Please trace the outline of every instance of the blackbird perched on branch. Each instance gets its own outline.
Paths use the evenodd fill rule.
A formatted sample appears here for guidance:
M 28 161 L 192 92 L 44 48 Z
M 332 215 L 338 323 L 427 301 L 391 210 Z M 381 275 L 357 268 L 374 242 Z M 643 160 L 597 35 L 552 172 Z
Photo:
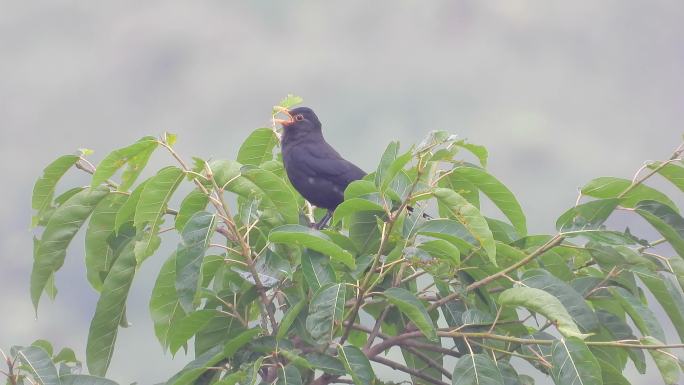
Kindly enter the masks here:
M 299 107 L 291 110 L 283 108 L 280 112 L 287 115 L 288 119 L 275 119 L 276 122 L 281 123 L 284 129 L 281 145 L 284 166 L 289 179 L 296 190 L 314 206 L 327 209 L 327 213 L 319 222 L 315 224 L 315 228 L 319 229 L 326 225 L 336 207 L 343 202 L 345 189 L 353 181 L 361 179 L 367 174 L 358 167 L 345 159 L 331 146 L 326 142 L 322 134 L 321 123 L 316 115 L 309 107 Z

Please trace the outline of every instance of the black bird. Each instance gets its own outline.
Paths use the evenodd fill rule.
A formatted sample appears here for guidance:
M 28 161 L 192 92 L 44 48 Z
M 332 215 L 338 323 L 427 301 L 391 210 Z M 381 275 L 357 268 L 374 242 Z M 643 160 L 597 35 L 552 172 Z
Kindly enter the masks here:
M 327 223 L 336 207 L 344 201 L 344 191 L 351 182 L 363 178 L 366 174 L 363 170 L 345 159 L 331 146 L 326 142 L 322 134 L 322 125 L 315 113 L 309 107 L 300 107 L 290 110 L 284 109 L 280 111 L 287 115 L 289 119 L 275 119 L 275 121 L 282 124 L 284 129 L 281 144 L 284 167 L 289 179 L 296 190 L 314 206 L 327 209 L 326 215 L 314 226 L 318 229 L 322 227 Z

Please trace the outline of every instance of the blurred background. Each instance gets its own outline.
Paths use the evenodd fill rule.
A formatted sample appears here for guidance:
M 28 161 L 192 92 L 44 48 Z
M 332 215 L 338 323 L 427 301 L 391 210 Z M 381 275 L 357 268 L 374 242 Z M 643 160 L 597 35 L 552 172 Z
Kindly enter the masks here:
M 83 146 L 94 150 L 93 161 L 141 137 L 168 131 L 179 134 L 178 151 L 186 157 L 232 158 L 251 129 L 269 125 L 271 107 L 289 92 L 301 95 L 323 122 L 326 137 L 342 154 L 367 170 L 374 169 L 387 142 L 398 139 L 407 147 L 434 129 L 446 129 L 490 149 L 490 170 L 515 192 L 527 214 L 531 232 L 552 232 L 556 217 L 575 202 L 578 187 L 594 177 L 609 175 L 630 178 L 645 160 L 666 158 L 681 140 L 684 97 L 684 3 L 673 0 L 543 2 L 520 0 L 485 2 L 475 0 L 420 2 L 394 0 L 327 2 L 148 1 L 144 2 L 0 1 L 0 171 L 4 185 L 0 202 L 0 348 L 46 338 L 59 346 L 72 346 L 83 359 L 88 327 L 97 298 L 85 279 L 81 238 L 77 238 L 57 279 L 59 294 L 55 302 L 43 299 L 37 320 L 29 301 L 28 284 L 31 265 L 30 196 L 33 184 L 47 162 Z M 175 359 L 163 355 L 153 333 L 147 303 L 157 270 L 169 252 L 161 250 L 141 267 L 129 297 L 128 318 L 134 325 L 121 331 L 109 376 L 122 384 L 163 382 L 190 359 L 180 352 Z M 628 372 L 634 384 L 661 383 L 653 365 L 645 377 Z M 87 183 L 87 179 L 73 171 L 64 183 Z M 171 160 L 159 151 L 151 166 L 167 165 Z M 683 196 L 672 194 L 679 205 Z

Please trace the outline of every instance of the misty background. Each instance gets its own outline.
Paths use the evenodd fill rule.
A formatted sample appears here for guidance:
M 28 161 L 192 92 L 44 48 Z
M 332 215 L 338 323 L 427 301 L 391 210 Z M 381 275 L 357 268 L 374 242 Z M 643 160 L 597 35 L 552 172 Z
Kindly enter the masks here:
M 234 158 L 240 144 L 252 129 L 269 125 L 271 107 L 290 92 L 302 96 L 323 121 L 325 137 L 345 156 L 369 172 L 374 169 L 387 142 L 399 139 L 406 148 L 434 129 L 445 129 L 490 149 L 489 170 L 511 188 L 526 211 L 530 232 L 553 232 L 556 217 L 574 204 L 578 187 L 597 176 L 631 177 L 645 160 L 667 158 L 681 140 L 684 99 L 684 3 L 676 1 L 606 1 L 542 2 L 522 0 L 496 1 L 349 1 L 339 2 L 295 1 L 148 1 L 144 2 L 0 1 L 0 172 L 4 181 L 0 201 L 0 348 L 44 338 L 54 342 L 57 349 L 70 345 L 83 360 L 89 323 L 98 297 L 84 276 L 82 235 L 75 239 L 63 268 L 56 276 L 59 295 L 54 303 L 44 297 L 36 320 L 27 291 L 32 260 L 30 193 L 34 182 L 52 159 L 82 147 L 94 149 L 93 162 L 143 136 L 169 131 L 178 134 L 177 150 L 185 157 Z M 124 385 L 137 380 L 140 385 L 163 382 L 190 360 L 190 355 L 164 356 L 154 334 L 146 305 L 159 268 L 173 246 L 168 244 L 139 269 L 128 300 L 128 319 L 134 326 L 121 330 L 108 376 Z M 651 365 L 646 376 L 627 374 L 635 384 L 660 383 L 658 371 Z M 169 156 L 158 150 L 149 169 L 172 163 Z M 73 170 L 60 186 L 89 181 Z M 641 223 L 626 223 L 654 239 L 659 237 Z M 662 185 L 675 201 L 682 205 L 682 194 Z

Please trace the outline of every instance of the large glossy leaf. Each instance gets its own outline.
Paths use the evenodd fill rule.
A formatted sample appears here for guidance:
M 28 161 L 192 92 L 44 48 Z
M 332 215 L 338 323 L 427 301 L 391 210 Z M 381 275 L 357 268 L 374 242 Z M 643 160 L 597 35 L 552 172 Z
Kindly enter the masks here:
M 388 145 L 382 155 L 378 166 L 375 173 L 374 181 L 376 187 L 380 187 L 385 176 L 387 170 L 393 162 L 394 162 L 398 155 L 399 145 L 399 141 L 391 141 Z
M 460 140 L 453 143 L 456 146 L 465 149 L 477 157 L 482 167 L 487 167 L 488 153 L 487 149 L 483 146 L 471 143 L 464 140 Z
M 633 184 L 630 180 L 612 177 L 599 177 L 589 182 L 581 189 L 581 193 L 585 195 L 597 198 L 617 198 L 621 196 L 621 205 L 625 207 L 633 207 L 639 202 L 643 200 L 654 200 L 666 205 L 676 210 L 676 205 L 664 194 L 659 191 L 647 186 L 643 184 L 638 185 L 622 196 L 623 192 L 627 190 Z
M 42 217 L 51 206 L 52 201 L 57 183 L 66 172 L 79 160 L 79 156 L 73 155 L 65 155 L 58 158 L 47 166 L 43 171 L 43 174 L 35 183 L 32 196 L 32 208 L 37 211 L 32 220 L 32 225 L 36 226 Z
M 167 381 L 165 385 L 188 385 L 195 384 L 195 380 L 199 377 L 209 368 L 213 366 L 224 358 L 223 346 L 217 346 L 200 355 L 188 364 L 179 372 Z
M 133 190 L 117 213 L 115 220 L 115 231 L 119 232 L 118 231 L 124 223 L 131 221 L 134 217 L 135 212 L 142 193 L 147 183 L 151 178 L 141 183 Z
M 473 184 L 489 198 L 505 215 L 520 235 L 525 235 L 527 232 L 525 215 L 519 203 L 513 194 L 506 186 L 493 176 L 482 169 L 474 167 L 459 167 L 454 169 L 454 173 L 461 176 Z
M 374 253 L 379 246 L 380 240 L 380 230 L 378 224 L 378 212 L 357 212 L 349 216 L 349 237 L 352 241 L 360 254 Z
M 169 348 L 172 354 L 175 354 L 181 347 L 213 318 L 217 316 L 217 311 L 212 309 L 204 309 L 193 312 L 182 318 L 172 323 L 169 332 Z
M 137 142 L 129 146 L 115 150 L 106 156 L 99 164 L 93 176 L 91 186 L 96 187 L 114 175 L 116 171 L 128 163 L 128 167 L 122 175 L 122 183 L 119 189 L 125 190 L 132 185 L 146 164 L 150 156 L 157 146 L 159 142 L 153 137 L 147 136 L 142 138 Z
M 251 165 L 258 166 L 265 162 L 273 159 L 273 149 L 278 143 L 278 139 L 273 129 L 269 128 L 258 128 L 252 132 L 242 144 L 238 152 L 237 161 L 245 165 Z
M 433 257 L 445 261 L 453 266 L 458 266 L 460 263 L 460 249 L 451 243 L 443 239 L 436 239 L 434 240 L 426 241 L 421 243 L 418 248 L 429 253 Z
M 633 340 L 637 339 L 634 335 L 630 326 L 621 318 L 605 310 L 600 309 L 595 312 L 602 327 L 605 328 L 614 340 Z M 633 362 L 637 370 L 641 373 L 645 373 L 646 367 L 645 356 L 643 351 L 639 349 L 628 349 L 627 353 Z
M 388 166 L 381 175 L 381 181 L 379 187 L 380 191 L 385 192 L 394 180 L 397 175 L 401 172 L 405 165 L 411 161 L 413 154 L 411 149 L 403 154 L 396 157 Z
M 318 369 L 326 373 L 336 375 L 343 375 L 346 373 L 344 365 L 336 358 L 329 355 L 314 352 L 306 355 L 305 358 L 310 364 L 313 368 Z
M 330 257 L 334 260 L 342 263 L 351 269 L 355 269 L 355 262 L 351 253 L 343 249 L 332 241 L 329 237 L 320 231 L 299 225 L 284 225 L 273 229 L 269 235 L 269 241 L 276 243 L 284 243 L 302 246 L 312 249 Z
M 56 367 L 55 367 L 48 354 L 43 348 L 35 346 L 28 346 L 20 349 L 17 354 L 22 363 L 34 374 L 36 380 L 39 381 L 40 385 L 59 385 L 61 384 Z
M 477 242 L 464 226 L 459 221 L 444 219 L 435 219 L 427 221 L 416 230 L 418 234 L 431 236 L 431 237 L 445 240 L 457 246 L 462 254 L 464 254 L 470 250 Z
M 209 198 L 206 194 L 199 190 L 193 190 L 182 201 L 175 219 L 175 228 L 181 232 L 191 216 L 200 211 L 204 210 L 209 202 Z
M 684 219 L 675 211 L 670 207 L 657 201 L 649 200 L 638 202 L 634 210 L 650 223 L 672 246 L 683 259 L 684 257 Z
M 234 356 L 241 348 L 254 340 L 259 334 L 263 333 L 263 331 L 260 327 L 246 330 L 235 336 L 229 339 L 227 343 L 225 344 L 223 352 L 225 357 L 230 358 Z
M 169 340 L 169 332 L 171 325 L 186 315 L 182 308 L 175 288 L 176 274 L 176 254 L 174 253 L 162 266 L 152 291 L 149 306 L 151 317 L 154 324 L 154 328 L 157 338 L 163 347 L 168 346 Z
M 96 189 L 86 189 L 74 195 L 58 208 L 51 217 L 42 235 L 38 248 L 35 252 L 30 288 L 33 305 L 37 309 L 41 294 L 45 288 L 48 281 L 51 277 L 64 263 L 67 247 L 73 238 L 94 208 L 109 192 L 108 188 L 100 187 Z
M 383 212 L 385 211 L 384 207 L 377 203 L 366 199 L 358 198 L 352 198 L 345 201 L 338 205 L 334 212 L 332 224 L 338 223 L 341 219 L 346 217 L 354 213 L 362 211 L 379 212 Z
M 290 364 L 283 367 L 278 367 L 278 380 L 275 385 L 301 385 L 303 384 L 300 372 L 294 365 Z
M 181 235 L 182 241 L 177 248 L 176 257 L 176 281 L 175 286 L 181 305 L 186 312 L 192 311 L 197 300 L 197 294 L 201 281 L 201 267 L 205 252 L 209 245 L 215 226 L 216 215 L 208 212 L 202 211 L 193 215 L 185 226 Z
M 335 283 L 336 281 L 335 271 L 330 264 L 330 258 L 327 256 L 308 249 L 302 256 L 301 261 L 301 266 L 303 275 L 310 289 L 315 292 L 321 287 L 331 283 Z
M 562 232 L 582 230 L 597 229 L 602 225 L 613 212 L 620 202 L 618 198 L 610 198 L 597 200 L 578 205 L 570 209 L 560 216 L 556 223 L 556 228 Z
M 373 384 L 375 379 L 375 375 L 368 359 L 361 350 L 354 346 L 344 346 L 338 345 L 337 349 L 338 353 L 338 358 L 344 366 L 348 375 L 350 375 L 355 385 L 366 385 Z
M 319 340 L 331 340 L 336 324 L 340 323 L 343 315 L 345 298 L 344 284 L 330 284 L 319 289 L 313 297 L 309 306 L 309 313 L 306 322 L 306 328 L 314 339 Z
M 522 283 L 527 286 L 543 290 L 555 296 L 562 304 L 580 328 L 587 332 L 597 329 L 599 325 L 597 317 L 581 295 L 568 284 L 555 277 L 546 270 L 540 269 L 533 269 L 525 272 L 522 277 Z
M 659 168 L 658 173 L 664 177 L 682 191 L 684 192 L 684 167 L 682 167 L 673 163 L 669 163 Z M 655 162 L 648 168 L 654 169 L 662 165 L 662 162 Z
M 80 374 L 68 374 L 60 376 L 60 380 L 63 385 L 118 385 L 117 383 L 111 380 L 104 378 L 95 376 Z
M 496 266 L 496 245 L 492 234 L 485 219 L 478 210 L 460 195 L 454 191 L 444 188 L 438 188 L 434 190 L 434 194 L 447 210 L 451 216 L 462 224 L 478 242 L 486 253 L 492 263 Z
M 102 273 L 108 272 L 111 267 L 114 260 L 115 250 L 110 246 L 108 239 L 115 233 L 115 224 L 116 214 L 128 197 L 121 194 L 110 194 L 100 201 L 93 211 L 91 218 L 88 225 L 85 237 L 85 256 L 87 276 L 90 283 L 97 291 L 101 290 L 103 282 Z
M 266 170 L 251 166 L 246 166 L 241 169 L 241 175 L 250 181 L 264 192 L 264 198 L 270 201 L 273 207 L 275 207 L 283 218 L 284 223 L 289 224 L 295 224 L 299 223 L 299 209 L 296 197 L 294 193 L 284 180 L 273 173 Z
M 420 331 L 429 339 L 434 341 L 438 340 L 435 326 L 426 309 L 422 302 L 414 295 L 405 289 L 401 288 L 389 288 L 383 293 L 386 298 L 404 314 L 410 319 L 413 324 L 417 326 Z
M 453 172 L 452 172 L 439 180 L 438 185 L 440 187 L 448 188 L 458 193 L 474 206 L 479 209 L 480 207 L 480 193 L 478 188 L 471 182 L 461 175 Z
M 162 218 L 166 212 L 168 202 L 185 175 L 181 169 L 174 167 L 167 167 L 162 169 L 152 178 L 147 182 L 145 188 L 142 192 L 134 214 L 134 223 L 136 228 L 142 230 L 147 224 L 149 227 L 148 235 L 139 240 L 135 247 L 136 261 L 141 262 L 154 253 L 158 247 L 160 242 L 156 235 L 162 222 Z
M 679 383 L 680 372 L 679 363 L 676 357 L 667 351 L 663 351 L 652 349 L 648 350 L 657 366 L 666 385 L 675 385 Z M 640 340 L 645 345 L 660 345 L 662 342 L 648 335 Z
M 595 357 L 581 339 L 572 337 L 555 341 L 552 346 L 551 361 L 552 365 L 551 374 L 556 385 L 603 385 L 602 380 L 601 369 Z
M 99 376 L 104 376 L 110 363 L 117 336 L 119 324 L 124 316 L 126 300 L 136 269 L 136 261 L 134 253 L 134 240 L 130 240 L 114 263 L 104 282 L 101 295 L 97 303 L 94 315 L 90 325 L 86 353 L 86 361 L 90 373 Z
M 628 291 L 621 287 L 612 287 L 608 289 L 612 294 L 614 299 L 617 300 L 632 319 L 639 330 L 645 335 L 649 335 L 654 337 L 661 341 L 665 341 L 665 335 L 662 327 L 653 313 L 649 308 L 636 298 Z
M 560 301 L 554 296 L 543 290 L 529 287 L 516 287 L 506 290 L 501 293 L 498 299 L 499 304 L 503 306 L 522 306 L 534 312 L 541 314 L 556 325 L 557 329 L 566 337 L 576 337 L 585 338 L 587 334 L 582 334 L 566 309 Z
M 504 385 L 504 380 L 501 373 L 492 359 L 483 354 L 468 354 L 460 358 L 454 367 L 452 379 L 452 385 Z
M 665 275 L 647 271 L 643 270 L 636 272 L 637 275 L 646 286 L 660 304 L 667 314 L 680 337 L 681 340 L 684 340 L 684 299 L 678 287 Z
M 276 339 L 280 340 L 286 337 L 292 325 L 301 312 L 305 307 L 307 303 L 304 299 L 302 299 L 292 306 L 285 312 L 281 321 L 279 325 L 278 330 L 276 335 Z

